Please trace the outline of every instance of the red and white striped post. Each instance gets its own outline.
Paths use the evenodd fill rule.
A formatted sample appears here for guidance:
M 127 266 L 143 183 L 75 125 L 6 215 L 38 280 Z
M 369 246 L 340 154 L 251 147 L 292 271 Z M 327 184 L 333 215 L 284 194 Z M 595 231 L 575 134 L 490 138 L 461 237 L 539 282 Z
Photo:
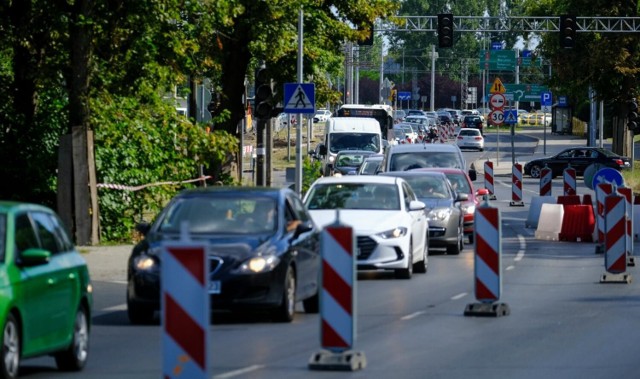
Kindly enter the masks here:
M 516 162 L 512 167 L 512 201 L 510 202 L 510 206 L 524 206 L 524 203 L 522 199 L 522 165 Z
M 363 352 L 357 352 L 351 351 L 355 341 L 355 285 L 356 281 L 355 258 L 356 244 L 355 235 L 352 227 L 339 223 L 339 211 L 335 223 L 328 226 L 321 232 L 320 245 L 322 260 L 322 285 L 320 295 L 321 331 L 321 344 L 322 350 L 311 355 L 308 365 L 309 369 L 316 370 L 357 370 L 366 367 L 366 359 Z
M 439 142 L 442 143 L 448 142 L 447 141 L 448 138 L 445 127 L 443 125 L 439 125 L 438 128 Z
M 455 127 L 453 123 L 449 123 L 448 125 L 449 129 L 449 136 L 450 138 L 454 138 L 455 136 Z
M 493 163 L 487 159 L 484 164 L 484 185 L 486 189 L 487 189 L 489 193 L 488 198 L 492 200 L 496 200 L 496 196 L 494 190 L 494 176 Z
M 563 172 L 563 180 L 564 196 L 572 195 L 577 195 L 576 188 L 577 188 L 576 181 L 576 170 L 569 165 Z
M 210 320 L 209 269 L 207 252 L 205 246 L 191 243 L 183 238 L 182 242 L 163 245 L 161 260 L 161 296 L 163 371 L 163 378 L 209 378 L 208 350 L 208 336 Z
M 633 194 L 633 189 L 626 187 L 618 187 L 617 192 L 625 198 L 625 216 L 627 224 L 626 232 L 627 236 L 626 243 L 627 266 L 635 266 L 635 261 L 633 249 L 633 206 L 632 202 Z
M 540 196 L 552 196 L 552 170 L 546 165 L 541 171 L 540 180 L 540 193 L 539 191 Z
M 604 203 L 605 197 L 613 192 L 613 186 L 608 183 L 600 183 L 595 186 L 596 204 L 596 224 L 598 231 L 598 242 L 596 245 L 596 254 L 604 253 L 605 230 L 604 209 Z
M 499 209 L 491 206 L 487 202 L 476 208 L 474 215 L 474 238 L 475 242 L 474 271 L 474 288 L 475 296 L 479 303 L 468 304 L 463 312 L 465 316 L 496 316 L 508 315 L 510 311 L 508 305 L 503 303 L 497 303 L 500 299 L 502 288 L 502 269 L 501 265 L 502 247 L 501 217 Z
M 618 283 L 623 282 L 628 284 L 631 280 L 631 276 L 626 273 L 627 269 L 627 256 L 626 252 L 627 238 L 626 202 L 625 198 L 615 192 L 607 196 L 604 203 L 605 225 L 605 268 L 606 272 L 602 275 L 600 282 L 614 282 Z

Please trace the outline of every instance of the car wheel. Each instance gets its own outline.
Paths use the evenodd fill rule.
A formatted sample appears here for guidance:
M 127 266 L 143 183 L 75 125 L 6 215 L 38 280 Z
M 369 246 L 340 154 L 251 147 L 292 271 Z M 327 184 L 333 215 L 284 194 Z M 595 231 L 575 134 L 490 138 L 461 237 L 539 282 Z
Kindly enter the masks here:
M 485 150 L 483 148 L 479 148 L 479 151 L 482 152 Z
M 285 275 L 285 279 L 283 287 L 282 301 L 280 306 L 275 309 L 274 313 L 275 319 L 280 322 L 290 322 L 293 320 L 295 313 L 296 280 L 293 268 L 289 266 Z
M 418 262 L 414 264 L 413 271 L 416 273 L 426 273 L 428 268 L 428 246 L 425 242 L 425 246 L 423 252 L 423 258 Z
M 409 246 L 408 259 L 408 263 L 407 268 L 403 269 L 399 269 L 395 271 L 395 274 L 396 278 L 401 279 L 411 279 L 413 272 L 413 246 L 411 242 Z
M 318 313 L 319 311 L 319 292 L 317 292 L 314 295 L 304 300 L 303 301 L 303 307 L 305 312 L 308 313 Z
M 541 167 L 538 165 L 533 165 L 530 169 L 530 176 L 533 178 L 539 178 L 541 174 Z
M 447 246 L 447 254 L 450 255 L 456 255 L 460 254 L 461 249 L 460 236 L 459 238 L 460 233 L 458 233 L 458 237 L 455 243 Z
M 155 310 L 151 307 L 147 305 L 143 305 L 129 299 L 129 297 L 127 294 L 127 311 L 128 317 L 131 323 L 137 325 L 146 324 L 151 324 L 154 320 L 154 314 Z
M 88 358 L 89 342 L 89 328 L 87 312 L 82 305 L 78 310 L 75 317 L 72 341 L 69 347 L 65 350 L 59 353 L 55 354 L 55 360 L 57 365 L 60 370 L 69 371 L 79 371 L 84 367 Z
M 17 378 L 18 376 L 20 361 L 20 356 L 21 346 L 19 326 L 13 314 L 9 313 L 3 329 L 2 361 L 0 362 L 1 366 L 1 373 L 3 378 Z

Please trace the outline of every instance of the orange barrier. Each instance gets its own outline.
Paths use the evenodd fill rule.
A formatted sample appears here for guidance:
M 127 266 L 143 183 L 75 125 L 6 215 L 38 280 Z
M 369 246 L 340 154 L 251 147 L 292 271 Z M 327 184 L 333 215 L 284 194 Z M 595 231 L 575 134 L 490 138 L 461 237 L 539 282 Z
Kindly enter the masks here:
M 564 241 L 568 241 L 593 242 L 593 233 L 595 226 L 595 221 L 593 209 L 592 205 L 563 205 L 564 213 L 561 231 L 559 235 L 559 240 Z
M 562 196 L 558 196 L 557 203 L 558 204 L 560 204 L 564 206 L 571 205 L 581 205 L 580 196 L 578 195 L 560 195 Z
M 592 205 L 593 207 L 593 203 L 592 198 L 590 194 L 584 194 L 582 204 L 585 205 Z

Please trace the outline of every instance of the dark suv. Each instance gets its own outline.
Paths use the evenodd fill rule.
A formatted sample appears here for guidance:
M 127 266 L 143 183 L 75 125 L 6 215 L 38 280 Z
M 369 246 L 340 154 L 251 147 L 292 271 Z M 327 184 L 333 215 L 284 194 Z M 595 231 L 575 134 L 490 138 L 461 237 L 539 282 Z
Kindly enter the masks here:
M 461 127 L 464 128 L 475 128 L 479 129 L 483 134 L 483 123 L 481 118 L 477 115 L 468 115 L 464 117 Z

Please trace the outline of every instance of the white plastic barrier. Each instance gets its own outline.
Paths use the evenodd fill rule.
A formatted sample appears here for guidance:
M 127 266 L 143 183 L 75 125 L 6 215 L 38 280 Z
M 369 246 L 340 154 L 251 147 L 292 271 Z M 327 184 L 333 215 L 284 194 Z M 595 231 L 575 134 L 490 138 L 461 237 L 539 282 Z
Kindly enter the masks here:
M 556 204 L 557 202 L 556 198 L 552 196 L 535 196 L 537 197 L 532 197 L 527 219 L 524 225 L 528 228 L 537 228 L 541 212 L 542 204 Z
M 561 230 L 564 213 L 563 205 L 559 204 L 546 204 L 545 202 L 542 206 L 537 229 L 535 233 L 535 238 L 543 240 L 551 240 L 555 241 L 559 240 L 559 234 Z

